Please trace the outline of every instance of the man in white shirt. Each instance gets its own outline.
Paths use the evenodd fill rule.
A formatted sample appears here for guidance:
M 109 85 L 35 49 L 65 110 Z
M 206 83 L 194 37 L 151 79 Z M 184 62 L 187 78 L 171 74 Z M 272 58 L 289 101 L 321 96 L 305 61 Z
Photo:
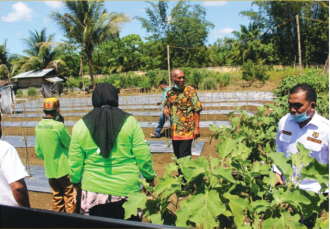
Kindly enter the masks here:
M 23 165 L 15 148 L 8 143 L 4 141 L 0 140 L 0 202 L 1 205 L 17 206 L 30 207 L 29 197 L 28 194 L 27 187 L 25 183 L 24 178 L 29 176 Z M 1 129 L 1 111 L 0 114 L 0 139 L 2 134 Z
M 276 140 L 277 152 L 283 152 L 286 157 L 289 157 L 290 153 L 294 154 L 298 152 L 297 147 L 297 141 L 303 144 L 305 148 L 311 150 L 309 155 L 323 164 L 329 164 L 329 120 L 328 120 L 317 114 L 315 109 L 317 96 L 315 91 L 309 84 L 298 84 L 291 89 L 288 101 L 289 105 L 289 113 L 282 118 L 279 123 Z M 299 189 L 309 191 L 320 192 L 321 186 L 315 179 L 304 179 L 299 185 Z M 276 174 L 279 183 L 283 185 L 284 183 L 282 175 L 279 169 L 274 164 L 272 169 Z

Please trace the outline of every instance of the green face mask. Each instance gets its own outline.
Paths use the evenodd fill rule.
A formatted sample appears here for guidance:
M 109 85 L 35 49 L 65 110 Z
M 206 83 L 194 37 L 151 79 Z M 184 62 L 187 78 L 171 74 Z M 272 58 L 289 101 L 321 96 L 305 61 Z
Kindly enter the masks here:
M 174 86 L 174 88 L 179 90 L 183 88 L 184 87 L 181 88 L 175 84 L 174 84 L 173 88 Z

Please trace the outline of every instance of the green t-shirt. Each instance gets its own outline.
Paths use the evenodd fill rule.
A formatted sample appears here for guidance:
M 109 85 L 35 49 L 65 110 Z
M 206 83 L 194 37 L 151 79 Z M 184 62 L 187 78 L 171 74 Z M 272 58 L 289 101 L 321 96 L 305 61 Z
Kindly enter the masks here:
M 43 118 L 38 124 L 35 129 L 36 142 L 35 149 L 38 158 L 44 160 L 44 162 L 46 177 L 51 178 L 59 178 L 69 174 L 69 166 L 68 153 L 70 142 L 70 138 L 69 133 L 62 122 L 56 121 L 50 118 Z
M 99 153 L 99 148 L 95 143 L 91 136 L 89 131 L 82 119 L 77 122 L 73 129 L 71 143 L 69 151 L 70 169 L 70 175 L 72 183 L 77 184 L 82 182 L 82 189 L 92 192 L 118 196 L 126 196 L 131 192 L 140 192 L 140 186 L 137 179 L 140 178 L 140 172 L 148 180 L 154 180 L 155 174 L 152 165 L 153 165 L 149 147 L 144 139 L 144 135 L 142 130 L 136 119 L 132 115 L 125 120 L 122 128 L 117 137 L 110 154 L 109 158 L 103 158 Z

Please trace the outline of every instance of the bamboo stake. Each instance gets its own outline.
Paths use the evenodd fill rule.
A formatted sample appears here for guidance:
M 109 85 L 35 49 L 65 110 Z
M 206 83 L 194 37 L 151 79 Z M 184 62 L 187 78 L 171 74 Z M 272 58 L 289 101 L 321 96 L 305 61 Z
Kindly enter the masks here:
M 300 16 L 296 15 L 297 26 L 298 42 L 299 59 L 299 76 L 301 76 L 301 67 L 302 63 L 300 62 L 302 62 L 301 57 L 301 49 L 300 36 L 300 32 L 299 21 L 299 17 Z

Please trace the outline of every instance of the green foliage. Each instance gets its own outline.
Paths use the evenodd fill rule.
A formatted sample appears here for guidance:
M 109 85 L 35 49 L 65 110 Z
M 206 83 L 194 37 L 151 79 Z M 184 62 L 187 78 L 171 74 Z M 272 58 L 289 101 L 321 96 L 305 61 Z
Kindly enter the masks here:
M 261 38 L 262 44 L 271 44 L 275 50 L 274 55 L 278 58 L 277 63 L 282 64 L 292 64 L 297 54 L 298 41 L 297 36 L 297 24 L 295 19 L 283 25 L 282 24 L 293 18 L 297 15 L 299 15 L 301 50 L 303 64 L 314 62 L 319 63 L 325 63 L 328 56 L 329 44 L 329 23 L 325 23 L 309 20 L 309 18 L 327 22 L 329 22 L 329 2 L 303 1 L 255 1 L 251 4 L 259 8 L 257 11 L 244 11 L 240 13 L 244 16 L 247 16 L 252 22 L 254 24 L 263 31 L 269 30 Z M 276 29 L 273 28 L 277 25 Z
M 154 188 L 149 186 L 145 180 L 138 179 L 151 194 L 151 198 L 147 198 L 143 194 L 131 193 L 128 200 L 125 204 L 125 218 L 129 218 L 132 213 L 136 214 L 136 208 L 140 207 L 145 215 L 152 223 L 174 225 L 184 227 L 193 226 L 197 228 L 212 228 L 217 227 L 224 228 L 243 227 L 246 218 L 250 219 L 249 227 L 258 227 L 260 218 L 264 220 L 261 226 L 265 228 L 271 227 L 282 228 L 307 228 L 299 222 L 301 213 L 306 218 L 321 210 L 320 204 L 327 199 L 322 195 L 298 189 L 299 180 L 313 177 L 326 188 L 329 183 L 327 169 L 329 169 L 328 165 L 317 164 L 315 159 L 309 156 L 309 152 L 302 145 L 298 145 L 298 153 L 288 158 L 283 157 L 278 161 L 278 153 L 269 152 L 269 159 L 276 162 L 281 171 L 287 175 L 288 186 L 280 186 L 274 187 L 276 180 L 275 174 L 270 171 L 271 164 L 248 160 L 252 153 L 252 148 L 246 146 L 242 139 L 222 136 L 221 141 L 216 145 L 218 157 L 203 157 L 193 160 L 188 157 L 179 159 L 167 166 L 164 178 L 159 178 L 158 185 Z M 292 166 L 299 163 L 308 164 L 302 172 L 301 177 L 297 176 L 291 179 L 293 174 Z M 179 168 L 184 175 L 177 176 L 171 175 L 173 171 L 177 171 Z M 179 203 L 179 198 L 183 194 L 186 198 Z M 293 208 L 294 212 L 288 212 L 289 205 Z M 319 171 L 319 175 L 315 175 L 315 171 Z
M 199 49 L 170 49 L 170 57 L 171 67 L 175 68 L 180 67 L 199 67 L 203 66 L 208 62 L 204 60 L 208 58 L 206 44 L 209 31 L 215 26 L 212 23 L 206 20 L 206 10 L 199 4 L 192 5 L 188 2 L 180 1 L 174 6 L 170 13 L 168 13 L 168 1 L 160 1 L 156 3 L 148 2 L 151 7 L 146 9 L 147 18 L 139 17 L 134 17 L 142 23 L 142 27 L 146 29 L 147 33 L 151 35 L 147 38 L 149 45 L 148 52 L 151 52 L 149 56 L 154 54 L 166 45 L 188 48 L 201 48 Z M 163 60 L 167 59 L 166 53 L 165 51 L 156 56 L 159 60 L 155 68 L 167 69 L 167 62 Z
M 31 97 L 36 97 L 37 95 L 37 89 L 34 87 L 29 87 L 27 93 L 28 96 Z
M 309 84 L 311 86 L 316 90 L 317 96 L 317 104 L 316 109 L 318 113 L 326 118 L 329 118 L 329 76 L 321 74 L 316 70 L 310 70 L 305 74 L 301 76 L 296 76 L 288 75 L 282 79 L 282 84 L 278 88 L 274 90 L 274 93 L 277 98 L 275 102 L 276 106 L 280 106 L 287 114 L 288 110 L 288 98 L 290 90 L 292 87 L 298 84 L 303 83 Z
M 199 89 L 206 90 L 212 90 L 216 89 L 217 85 L 217 83 L 215 79 L 213 78 L 205 78 L 201 84 L 200 83 Z
M 23 97 L 23 91 L 20 89 L 19 88 L 16 92 L 16 97 L 19 98 Z
M 269 79 L 270 75 L 267 72 L 267 67 L 261 64 L 260 60 L 259 63 L 255 63 L 251 60 L 247 60 L 247 62 L 243 64 L 241 69 L 242 71 L 242 78 L 247 81 L 253 82 L 256 80 L 258 80 L 264 82 Z

